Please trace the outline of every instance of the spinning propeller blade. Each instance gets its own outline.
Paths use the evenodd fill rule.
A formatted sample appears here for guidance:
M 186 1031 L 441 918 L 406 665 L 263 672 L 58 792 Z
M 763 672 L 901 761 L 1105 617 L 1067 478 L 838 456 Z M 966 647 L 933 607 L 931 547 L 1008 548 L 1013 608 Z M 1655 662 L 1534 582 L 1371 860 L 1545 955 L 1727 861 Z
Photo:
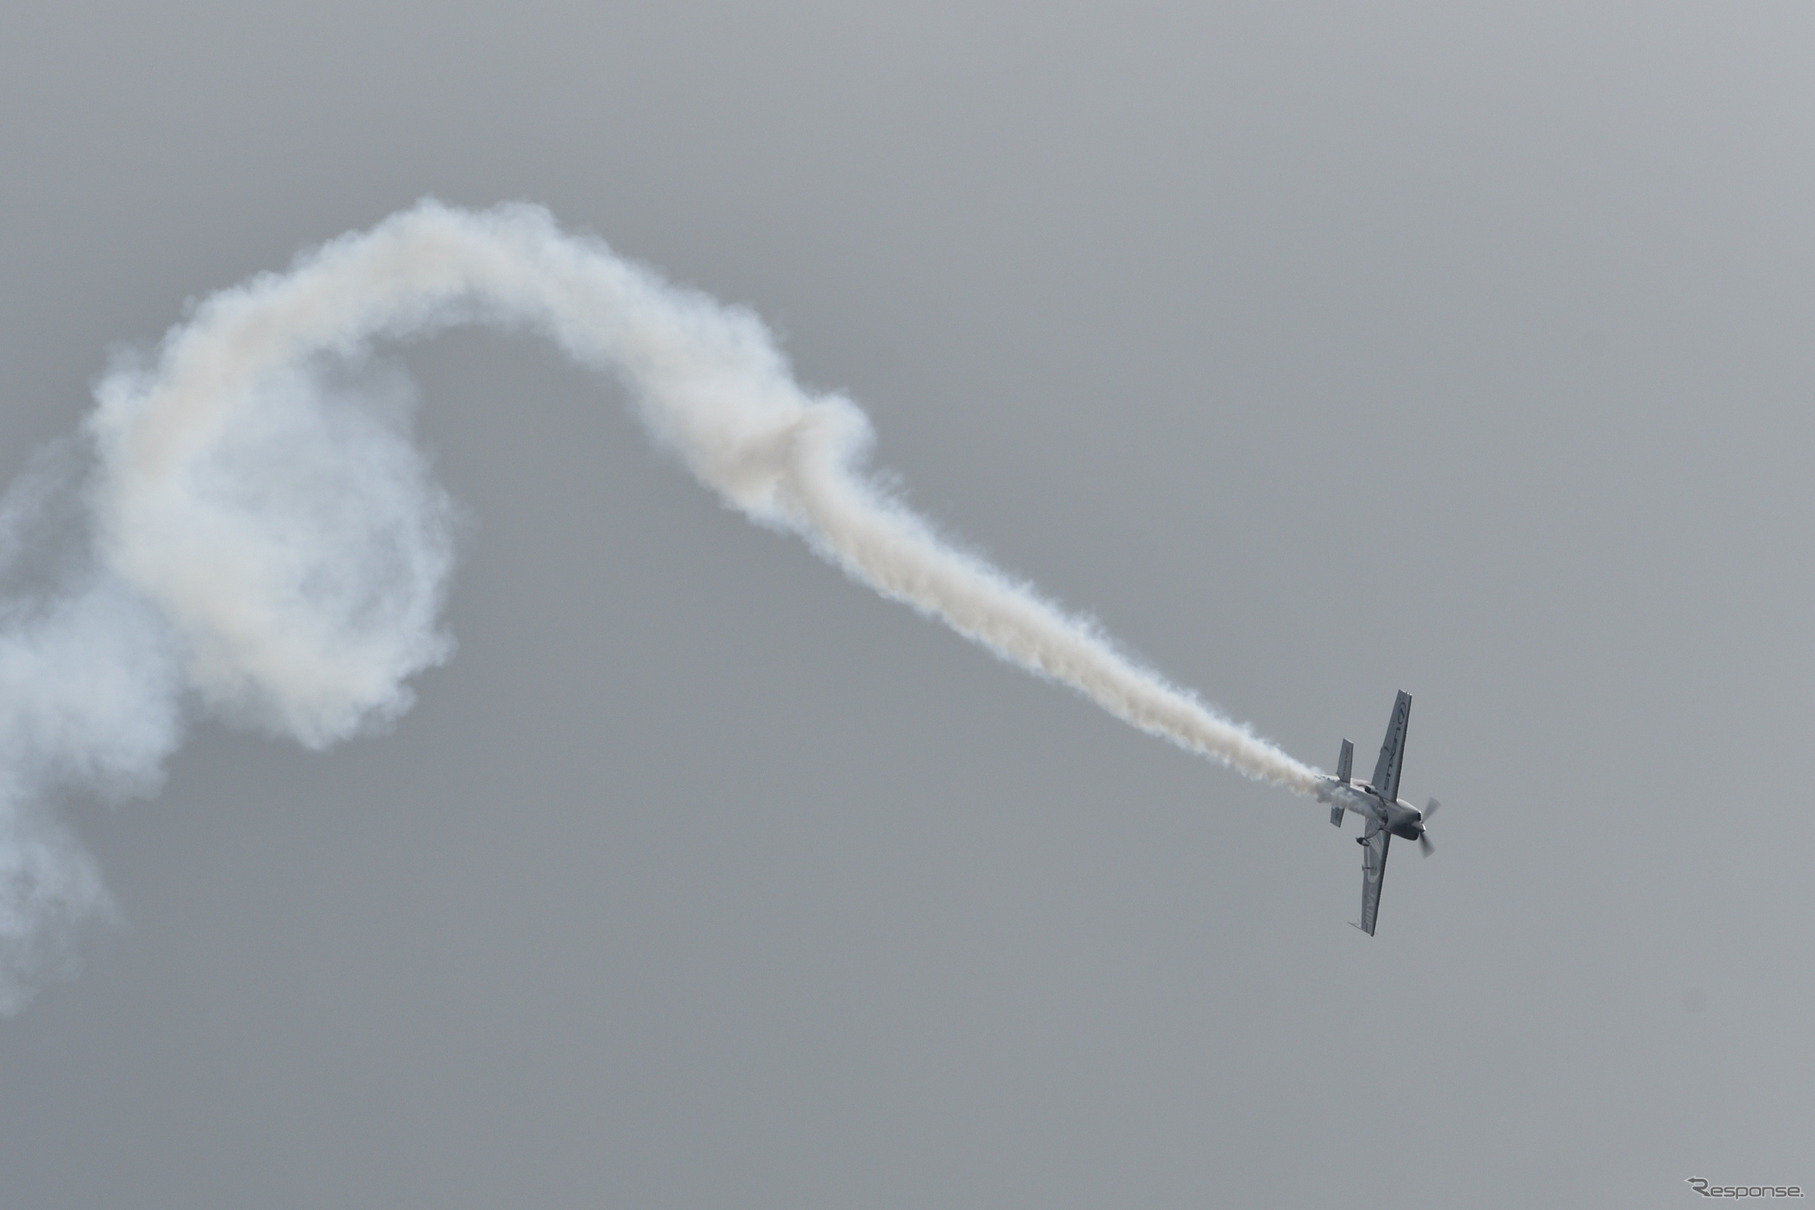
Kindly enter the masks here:
M 1434 846 L 1427 833 L 1424 829 L 1440 807 L 1440 803 L 1434 797 L 1428 800 L 1427 806 L 1422 814 L 1421 827 L 1418 841 L 1422 855 L 1428 857 L 1435 851 Z

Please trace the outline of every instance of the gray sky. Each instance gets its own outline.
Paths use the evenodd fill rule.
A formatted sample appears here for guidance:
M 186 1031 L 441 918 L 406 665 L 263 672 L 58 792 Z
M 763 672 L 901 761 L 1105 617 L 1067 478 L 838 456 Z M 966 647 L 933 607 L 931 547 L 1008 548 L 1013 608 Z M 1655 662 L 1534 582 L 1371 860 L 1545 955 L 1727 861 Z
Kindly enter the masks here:
M 126 920 L 88 943 L 86 971 L 0 1025 L 0 1165 L 8 1208 L 1405 1205 L 1670 1204 L 1687 1178 L 1815 1185 L 1808 811 L 1808 466 L 1815 455 L 1815 161 L 1808 156 L 1815 18 L 1806 5 L 1311 6 L 698 4 L 249 6 L 41 5 L 0 22 L 0 469 L 77 426 L 112 346 L 156 338 L 193 299 L 429 194 L 467 205 L 522 198 L 772 322 L 807 382 L 853 393 L 918 507 L 1302 758 L 1329 766 L 1345 733 L 1371 758 L 1397 688 L 1415 694 L 1404 794 L 1444 799 L 1433 860 L 1395 849 L 1375 939 L 1358 935 L 1359 853 L 1313 805 L 1190 759 L 853 586 L 793 542 L 746 525 L 650 449 L 613 394 L 526 338 L 463 333 L 400 355 L 423 389 L 422 436 L 468 515 L 450 617 L 461 646 L 392 735 L 321 753 L 201 727 L 155 801 L 72 807 Z

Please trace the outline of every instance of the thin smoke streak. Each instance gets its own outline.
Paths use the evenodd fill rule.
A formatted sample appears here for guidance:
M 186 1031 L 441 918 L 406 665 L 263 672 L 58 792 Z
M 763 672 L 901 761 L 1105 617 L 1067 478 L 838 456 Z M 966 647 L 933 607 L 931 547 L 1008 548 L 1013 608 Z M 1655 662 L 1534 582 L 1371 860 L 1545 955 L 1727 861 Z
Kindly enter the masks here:
M 947 541 L 884 490 L 867 470 L 872 435 L 866 416 L 847 398 L 802 389 L 761 320 L 621 259 L 600 241 L 564 234 L 543 209 L 521 205 L 474 213 L 426 202 L 303 256 L 284 274 L 265 274 L 209 297 L 164 338 L 154 363 L 107 374 L 85 430 L 95 457 L 80 503 L 88 553 L 0 611 L 0 900 L 0 1011 L 16 1011 L 39 983 L 70 970 L 75 926 L 110 909 L 95 866 L 44 805 L 48 794 L 73 783 L 120 795 L 152 789 L 192 710 L 323 747 L 394 718 L 411 705 L 410 677 L 452 654 L 439 617 L 453 562 L 449 503 L 409 435 L 409 390 L 398 382 L 354 373 L 376 342 L 425 337 L 458 323 L 528 327 L 623 386 L 650 433 L 723 501 L 760 525 L 794 533 L 852 578 L 935 619 L 1015 665 L 1074 688 L 1120 719 L 1257 778 L 1313 794 L 1316 772 L 1126 657 L 1097 629 Z M 13 558 L 53 490 L 34 480 L 16 487 L 0 510 L 0 559 Z

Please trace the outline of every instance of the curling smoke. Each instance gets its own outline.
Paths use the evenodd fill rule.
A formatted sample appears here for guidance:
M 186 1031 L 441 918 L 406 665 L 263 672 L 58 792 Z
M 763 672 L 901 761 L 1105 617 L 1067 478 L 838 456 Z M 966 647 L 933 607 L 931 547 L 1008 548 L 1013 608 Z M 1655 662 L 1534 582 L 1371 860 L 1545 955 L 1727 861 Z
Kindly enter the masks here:
M 0 1012 L 17 1010 L 37 985 L 70 969 L 74 927 L 112 910 L 95 865 L 43 804 L 61 788 L 120 795 L 151 790 L 192 709 L 322 747 L 392 719 L 410 705 L 409 677 L 450 655 L 438 615 L 453 562 L 449 503 L 410 438 L 408 390 L 348 374 L 376 341 L 424 336 L 458 323 L 528 326 L 623 385 L 652 435 L 725 502 L 760 524 L 795 533 L 853 578 L 938 620 L 1012 663 L 1075 688 L 1122 720 L 1254 776 L 1311 794 L 1315 772 L 1123 655 L 1092 626 L 942 539 L 866 473 L 871 431 L 865 415 L 845 397 L 807 393 L 755 315 L 669 284 L 596 241 L 563 234 L 543 209 L 518 205 L 475 214 L 428 202 L 304 256 L 287 273 L 263 275 L 206 299 L 165 340 L 151 365 L 117 369 L 101 381 L 88 427 L 92 465 L 72 446 L 43 456 L 0 505 L 0 572 L 40 585 L 0 601 Z M 41 548 L 83 551 L 43 562 Z

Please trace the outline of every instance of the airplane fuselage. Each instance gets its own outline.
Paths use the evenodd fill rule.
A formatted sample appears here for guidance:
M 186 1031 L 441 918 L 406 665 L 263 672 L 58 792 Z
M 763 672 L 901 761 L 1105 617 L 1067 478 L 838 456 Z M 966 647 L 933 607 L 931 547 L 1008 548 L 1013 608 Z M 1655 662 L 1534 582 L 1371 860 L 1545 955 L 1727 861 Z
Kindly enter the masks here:
M 1404 839 L 1415 840 L 1421 836 L 1424 813 L 1405 800 L 1388 800 L 1366 780 L 1358 779 L 1345 783 L 1327 777 L 1319 791 L 1319 799 L 1329 804 L 1380 822 L 1391 833 Z

